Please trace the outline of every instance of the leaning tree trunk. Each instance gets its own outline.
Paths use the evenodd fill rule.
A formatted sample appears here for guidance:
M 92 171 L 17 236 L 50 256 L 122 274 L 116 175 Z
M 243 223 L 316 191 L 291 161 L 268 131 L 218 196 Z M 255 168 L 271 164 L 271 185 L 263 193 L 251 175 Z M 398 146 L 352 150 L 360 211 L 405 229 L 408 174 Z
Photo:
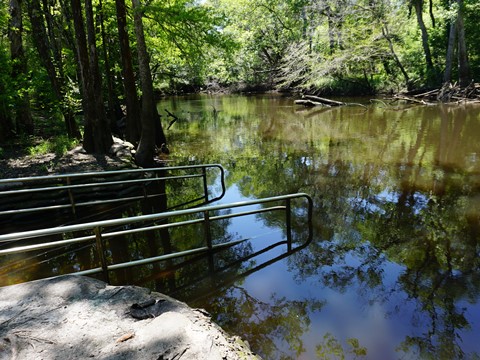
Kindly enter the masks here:
M 154 98 L 153 85 L 149 62 L 149 58 L 145 41 L 142 17 L 139 0 L 132 0 L 134 15 L 135 33 L 137 41 L 137 51 L 142 94 L 142 107 L 141 112 L 142 126 L 140 142 L 136 154 L 136 161 L 138 165 L 145 167 L 153 166 L 154 162 L 155 148 L 155 135 L 156 131 L 160 132 L 163 142 L 166 142 L 160 122 L 159 116 L 157 112 Z
M 428 75 L 433 74 L 433 68 L 434 70 L 433 63 L 431 53 L 428 41 L 428 34 L 427 29 L 423 20 L 423 0 L 415 0 L 413 5 L 415 9 L 418 25 L 421 31 L 422 40 L 422 44 L 424 52 L 426 64 L 427 71 Z
M 140 131 L 141 127 L 140 116 L 140 105 L 136 90 L 135 79 L 132 62 L 132 57 L 127 28 L 127 22 L 125 0 L 115 0 L 116 6 L 118 32 L 119 36 L 122 65 L 122 70 L 127 112 L 126 117 L 126 140 L 133 143 L 137 143 L 140 138 Z
M 389 45 L 390 51 L 396 63 L 403 75 L 407 86 L 407 88 L 410 84 L 410 80 L 408 74 L 405 69 L 403 65 L 397 55 L 394 49 L 393 43 L 390 37 L 390 36 L 387 25 L 385 23 L 382 27 L 382 34 L 383 36 L 387 41 Z
M 15 99 L 15 120 L 17 133 L 32 135 L 34 129 L 30 106 L 30 100 L 27 89 L 28 85 L 27 76 L 27 61 L 23 45 L 22 32 L 23 34 L 22 9 L 21 0 L 10 0 L 10 12 L 9 35 L 12 64 L 12 77 L 15 83 L 16 91 L 17 95 Z

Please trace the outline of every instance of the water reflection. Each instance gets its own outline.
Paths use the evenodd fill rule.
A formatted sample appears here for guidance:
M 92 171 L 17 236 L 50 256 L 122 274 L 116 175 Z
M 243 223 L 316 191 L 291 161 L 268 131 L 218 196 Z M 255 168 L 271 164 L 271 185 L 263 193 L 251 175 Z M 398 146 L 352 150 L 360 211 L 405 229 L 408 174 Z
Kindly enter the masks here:
M 205 256 L 188 256 L 170 261 L 111 273 L 112 283 L 144 285 L 186 300 L 193 306 L 206 308 L 225 329 L 248 340 L 254 350 L 267 359 L 362 358 L 368 359 L 429 358 L 442 359 L 479 358 L 480 350 L 477 335 L 480 331 L 479 277 L 480 203 L 480 166 L 479 162 L 480 106 L 379 107 L 349 107 L 307 110 L 291 106 L 293 100 L 274 95 L 249 97 L 225 96 L 168 99 L 159 104 L 160 111 L 167 109 L 180 117 L 165 134 L 169 137 L 172 165 L 219 163 L 225 166 L 227 189 L 221 203 L 306 191 L 314 198 L 313 236 L 306 247 L 306 207 L 296 203 L 291 251 L 285 241 L 285 216 L 277 212 L 257 214 L 247 218 L 225 219 L 214 223 L 211 232 L 214 245 L 237 240 L 236 245 Z M 150 236 L 128 236 L 110 244 L 109 261 L 118 262 L 204 246 L 204 227 L 193 225 L 160 234 L 151 232 Z M 18 266 L 14 269 L 27 281 L 40 270 L 57 274 L 68 268 L 94 266 L 98 261 L 91 250 L 71 251 L 42 254 L 30 263 L 33 270 L 28 273 Z M 198 196 L 198 189 L 174 182 L 166 187 L 169 205 L 184 203 Z M 139 204 L 133 208 L 121 210 L 116 216 L 130 216 L 158 210 L 151 204 Z M 208 187 L 218 194 L 223 190 L 220 181 L 214 180 Z M 53 256 L 53 261 L 46 270 L 43 261 Z
M 473 358 L 480 355 L 480 346 L 475 336 L 480 332 L 479 280 L 480 178 L 479 152 L 480 110 L 478 106 L 437 106 L 406 108 L 347 107 L 305 111 L 291 106 L 291 100 L 275 96 L 257 97 L 236 97 L 224 96 L 189 99 L 171 99 L 160 104 L 158 108 L 177 112 L 181 119 L 168 132 L 175 161 L 182 163 L 218 162 L 224 164 L 228 172 L 226 198 L 257 198 L 301 191 L 314 196 L 314 239 L 308 247 L 228 288 L 192 305 L 206 307 L 225 328 L 248 339 L 254 349 L 267 358 L 330 358 L 335 357 L 381 359 L 414 358 Z M 277 225 L 277 219 L 264 215 L 261 220 L 268 225 Z

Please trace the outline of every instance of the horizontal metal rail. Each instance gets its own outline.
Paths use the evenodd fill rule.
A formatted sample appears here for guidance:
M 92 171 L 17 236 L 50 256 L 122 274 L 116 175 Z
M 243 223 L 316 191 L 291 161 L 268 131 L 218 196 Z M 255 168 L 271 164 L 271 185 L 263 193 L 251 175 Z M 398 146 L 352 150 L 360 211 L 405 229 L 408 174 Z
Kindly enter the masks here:
M 51 228 L 20 232 L 0 235 L 0 243 L 15 240 L 60 234 L 85 230 L 92 230 L 95 228 L 102 228 L 112 226 L 130 225 L 135 223 L 159 220 L 171 217 L 198 213 L 207 211 L 208 212 L 260 204 L 277 201 L 305 197 L 309 202 L 309 206 L 312 207 L 312 201 L 309 195 L 305 193 L 292 194 L 247 201 L 237 202 L 228 204 L 200 207 L 189 209 L 153 214 L 144 215 L 132 217 L 107 220 Z M 311 217 L 311 210 L 309 215 Z
M 115 181 L 97 182 L 82 184 L 73 185 L 69 185 L 57 184 L 57 186 L 53 186 L 40 188 L 33 188 L 13 190 L 0 191 L 0 196 L 6 195 L 27 193 L 31 193 L 58 190 L 80 189 L 105 186 L 120 185 L 151 182 L 170 180 L 175 179 L 182 179 L 203 177 L 203 174 L 196 174 L 194 175 L 174 176 L 151 178 L 134 179 L 130 180 Z M 170 168 L 160 168 L 164 171 L 168 171 Z
M 16 214 L 20 214 L 34 212 L 38 212 L 47 210 L 66 209 L 72 206 L 68 204 L 66 205 L 55 205 L 39 207 L 23 209 L 1 211 L 0 215 Z M 136 196 L 134 197 L 126 197 L 118 199 L 103 200 L 89 201 L 76 204 L 76 207 L 88 206 L 97 205 L 111 204 L 125 202 L 130 202 L 140 200 L 145 198 L 145 196 Z M 150 195 L 149 198 L 154 198 L 162 195 Z
M 44 180 L 89 177 L 104 175 L 112 175 L 134 173 L 171 170 L 185 170 L 198 168 L 199 169 L 211 167 L 215 167 L 223 171 L 223 167 L 219 164 L 202 164 L 198 165 L 175 166 L 171 167 L 147 168 L 136 169 L 103 171 L 99 172 L 98 171 L 55 175 L 39 176 L 26 177 L 18 178 L 0 179 L 0 184 L 17 183 L 34 182 Z
M 88 232 L 92 234 L 68 239 L 21 246 L 0 250 L 0 255 L 5 255 L 21 253 L 48 248 L 65 246 L 89 241 L 93 243 L 97 239 L 103 240 L 128 234 L 202 223 L 209 228 L 211 221 L 243 216 L 273 211 L 285 211 L 286 215 L 287 242 L 291 250 L 291 199 L 303 198 L 307 200 L 309 233 L 311 234 L 312 215 L 313 203 L 311 197 L 304 193 L 291 194 L 248 201 L 238 202 L 213 206 L 206 206 L 189 209 L 172 211 L 161 213 L 109 220 L 91 222 L 79 224 L 0 235 L 0 243 L 10 243 L 29 239 L 74 233 L 79 231 Z M 237 240 L 221 244 L 212 245 L 211 239 L 206 239 L 207 246 L 148 258 L 124 263 L 106 265 L 101 267 L 82 271 L 74 274 L 90 274 L 156 262 L 162 260 L 210 251 L 219 247 L 228 246 L 246 240 Z M 129 226 L 146 222 L 151 224 L 157 221 L 193 214 L 202 214 L 203 218 L 173 222 L 131 229 L 107 231 L 110 227 Z M 285 204 L 221 215 L 209 216 L 209 212 L 264 204 L 272 202 L 284 202 Z M 98 255 L 103 259 L 102 264 L 106 261 L 104 257 L 103 250 L 97 247 Z
M 134 201 L 158 196 L 158 194 L 146 194 L 134 196 L 124 196 L 114 199 L 109 199 L 94 201 L 76 201 L 75 196 L 85 196 L 85 194 L 74 193 L 74 190 L 83 190 L 94 189 L 99 191 L 103 188 L 114 187 L 120 185 L 127 189 L 131 185 L 141 185 L 145 186 L 155 182 L 189 179 L 203 178 L 203 197 L 198 198 L 198 200 L 204 199 L 208 203 L 222 198 L 226 190 L 224 177 L 225 173 L 224 168 L 218 164 L 204 164 L 198 165 L 153 168 L 107 171 L 65 174 L 5 179 L 0 179 L 0 198 L 21 195 L 35 194 L 56 191 L 65 191 L 65 199 L 55 204 L 40 206 L 35 206 L 19 208 L 8 208 L 0 211 L 0 216 L 9 216 L 37 212 L 45 210 L 59 210 L 71 208 L 74 214 L 76 207 L 110 203 Z M 207 174 L 208 169 L 217 169 L 220 174 L 222 193 L 214 198 L 208 193 Z M 108 179 L 109 176 L 130 175 L 132 174 L 149 174 L 156 175 L 139 178 L 120 180 Z M 185 171 L 199 169 L 203 172 L 196 174 L 189 174 L 169 175 L 173 171 Z M 92 181 L 86 183 L 72 184 L 72 180 L 92 178 Z

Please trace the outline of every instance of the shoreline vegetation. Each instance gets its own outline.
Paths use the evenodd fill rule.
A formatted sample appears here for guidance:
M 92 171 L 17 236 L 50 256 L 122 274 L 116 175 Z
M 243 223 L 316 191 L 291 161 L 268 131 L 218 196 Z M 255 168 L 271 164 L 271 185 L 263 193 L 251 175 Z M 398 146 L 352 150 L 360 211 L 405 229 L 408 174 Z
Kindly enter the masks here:
M 400 102 L 417 105 L 435 105 L 439 103 L 459 104 L 472 103 L 480 103 L 480 83 L 471 82 L 467 87 L 462 87 L 457 84 L 447 83 L 443 84 L 442 87 L 431 89 L 420 89 L 403 92 L 397 94 L 384 96 L 384 99 L 379 101 L 385 101 L 391 103 Z M 294 104 L 298 105 L 302 105 L 306 107 L 314 107 L 318 106 L 325 107 L 350 106 L 361 106 L 365 107 L 365 105 L 359 103 L 355 103 L 338 101 L 327 98 L 304 94 L 300 99 L 294 100 Z
M 85 150 L 81 141 L 64 137 L 55 137 L 54 133 L 42 131 L 41 126 L 32 137 L 14 137 L 0 144 L 0 172 L 3 178 L 11 178 L 27 176 L 45 175 L 58 173 L 120 169 L 138 166 L 135 161 L 135 145 L 114 135 L 112 145 L 106 154 L 90 154 Z M 428 90 L 421 89 L 395 94 L 386 94 L 380 99 L 371 100 L 371 102 L 380 102 L 386 104 L 407 104 L 413 106 L 429 106 L 441 103 L 446 103 L 455 105 L 480 103 L 480 83 L 472 83 L 463 88 L 457 84 L 445 83 L 442 87 Z M 307 108 L 321 107 L 325 108 L 341 106 L 354 106 L 367 107 L 362 103 L 338 101 L 331 98 L 293 92 L 281 92 L 292 99 L 292 106 L 299 106 Z M 235 92 L 225 88 L 219 89 L 217 86 L 216 91 L 202 91 L 194 94 L 210 94 L 214 95 L 227 94 L 263 94 L 279 91 L 273 90 L 267 91 L 263 88 L 259 89 L 250 88 L 248 92 Z M 168 119 L 172 118 L 168 126 L 169 127 L 177 120 L 176 114 L 168 111 Z M 184 93 L 184 97 L 193 93 Z M 56 126 L 62 126 L 57 121 Z M 168 97 L 164 94 L 161 98 Z

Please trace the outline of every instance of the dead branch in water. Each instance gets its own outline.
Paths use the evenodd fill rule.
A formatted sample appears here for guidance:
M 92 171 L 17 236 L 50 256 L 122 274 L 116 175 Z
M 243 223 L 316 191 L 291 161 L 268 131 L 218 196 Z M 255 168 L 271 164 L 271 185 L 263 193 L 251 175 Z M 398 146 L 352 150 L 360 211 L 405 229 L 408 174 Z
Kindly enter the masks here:
M 439 102 L 444 103 L 462 103 L 460 102 L 476 103 L 480 102 L 480 84 L 472 82 L 466 87 L 462 87 L 454 83 L 454 84 L 447 82 L 442 85 L 442 87 L 419 93 L 413 92 L 408 92 L 396 95 L 391 99 L 395 101 L 404 101 L 412 103 L 416 103 L 426 105 L 432 105 Z
M 303 105 L 307 107 L 320 106 L 327 107 L 350 106 L 354 105 L 355 106 L 360 106 L 365 107 L 364 105 L 357 103 L 350 103 L 337 101 L 316 96 L 312 95 L 304 95 L 303 98 L 305 99 L 299 99 L 294 101 L 295 104 L 299 105 Z
M 168 115 L 168 116 L 173 118 L 173 120 L 171 120 L 167 128 L 167 130 L 170 129 L 170 128 L 179 118 L 166 109 L 164 109 Z

